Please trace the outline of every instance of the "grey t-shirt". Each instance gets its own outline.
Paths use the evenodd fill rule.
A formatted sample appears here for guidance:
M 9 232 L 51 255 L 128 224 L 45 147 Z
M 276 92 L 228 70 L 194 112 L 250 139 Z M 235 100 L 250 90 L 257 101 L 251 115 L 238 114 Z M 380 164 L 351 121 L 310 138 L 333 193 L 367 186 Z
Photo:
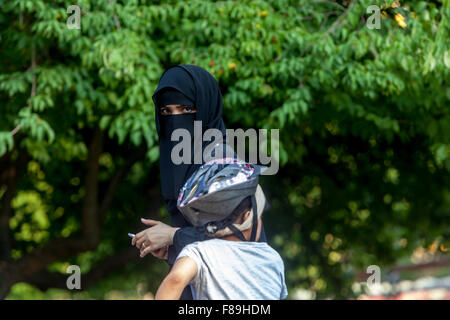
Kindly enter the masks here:
M 177 260 L 184 256 L 188 256 L 196 262 L 198 273 L 190 283 L 193 293 L 194 299 L 199 300 L 273 300 L 284 299 L 287 295 L 284 272 L 284 264 L 279 254 L 265 242 L 251 242 L 231 241 L 219 239 L 213 239 L 188 244 L 180 253 Z

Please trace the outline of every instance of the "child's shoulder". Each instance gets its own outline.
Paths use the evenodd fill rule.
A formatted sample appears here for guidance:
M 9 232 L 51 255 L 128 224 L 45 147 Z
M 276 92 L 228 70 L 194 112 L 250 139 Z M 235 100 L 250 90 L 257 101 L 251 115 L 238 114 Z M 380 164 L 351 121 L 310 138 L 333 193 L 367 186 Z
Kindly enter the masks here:
M 210 239 L 199 241 L 197 241 L 189 244 L 184 248 L 195 249 L 199 249 L 204 248 L 215 247 L 220 246 L 227 245 L 227 244 L 223 242 L 229 242 L 224 240 L 213 238 L 214 239 Z
M 211 242 L 217 239 L 209 239 L 207 240 L 197 241 L 189 244 L 185 246 L 183 250 L 198 250 L 204 248 L 210 247 L 211 245 L 215 245 Z
M 213 239 L 209 239 L 201 241 L 197 241 L 189 244 L 184 247 L 184 250 L 195 251 L 203 251 L 214 250 L 214 251 L 222 249 L 230 248 L 230 249 L 239 247 L 238 246 L 238 242 L 234 241 L 230 241 L 217 238 L 211 238 Z
M 180 253 L 181 256 L 185 255 L 194 256 L 198 256 L 198 257 L 211 254 L 213 252 L 222 251 L 223 249 L 224 248 L 219 246 L 221 245 L 213 241 L 217 239 L 210 239 L 208 240 L 198 241 L 188 244 L 184 247 Z
M 259 252 L 261 253 L 274 255 L 276 258 L 280 258 L 278 252 L 265 242 L 255 242 L 233 241 L 225 240 L 217 238 L 202 241 L 198 241 L 190 244 L 186 246 L 187 250 L 194 250 L 199 251 L 224 249 L 222 250 L 239 250 L 244 252 L 248 251 L 254 253 Z

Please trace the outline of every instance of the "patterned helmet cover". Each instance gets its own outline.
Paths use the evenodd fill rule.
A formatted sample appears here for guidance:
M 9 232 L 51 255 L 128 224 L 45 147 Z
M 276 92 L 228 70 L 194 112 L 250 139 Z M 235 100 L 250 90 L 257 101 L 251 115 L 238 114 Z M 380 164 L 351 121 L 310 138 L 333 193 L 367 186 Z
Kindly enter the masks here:
M 240 202 L 247 197 L 255 193 L 258 182 L 258 177 L 262 167 L 246 163 L 237 159 L 231 158 L 223 158 L 209 161 L 203 165 L 186 181 L 185 185 L 181 188 L 177 203 L 179 209 L 188 221 L 189 221 L 195 226 L 202 226 L 209 222 L 221 220 L 231 214 Z

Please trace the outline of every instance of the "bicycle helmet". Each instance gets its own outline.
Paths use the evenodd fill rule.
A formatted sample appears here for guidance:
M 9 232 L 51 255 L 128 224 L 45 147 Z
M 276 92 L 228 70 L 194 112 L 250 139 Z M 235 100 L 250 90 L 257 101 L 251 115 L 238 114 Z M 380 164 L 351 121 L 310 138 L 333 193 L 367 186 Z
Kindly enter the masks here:
M 258 184 L 258 177 L 267 167 L 250 164 L 234 158 L 222 158 L 208 161 L 192 174 L 180 191 L 177 203 L 177 207 L 186 219 L 194 226 L 202 228 L 207 235 L 212 236 L 217 235 L 222 236 L 233 233 L 245 242 L 246 240 L 241 231 L 250 228 L 249 221 L 253 223 L 251 241 L 255 241 L 256 233 L 257 219 L 262 213 L 266 206 L 266 200 L 261 188 Z M 234 211 L 241 202 L 250 195 L 252 208 L 249 218 L 243 223 L 239 225 L 233 224 L 237 217 Z

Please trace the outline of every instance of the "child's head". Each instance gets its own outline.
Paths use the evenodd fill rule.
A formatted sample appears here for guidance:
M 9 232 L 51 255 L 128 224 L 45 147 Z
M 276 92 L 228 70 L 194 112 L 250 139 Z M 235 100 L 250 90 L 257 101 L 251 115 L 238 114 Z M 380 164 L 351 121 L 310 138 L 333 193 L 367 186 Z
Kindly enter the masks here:
M 264 167 L 248 164 L 237 159 L 226 158 L 212 160 L 200 167 L 187 181 L 181 191 L 178 199 L 177 206 L 187 220 L 195 226 L 204 228 L 206 234 L 210 237 L 223 237 L 234 233 L 244 242 L 247 238 L 242 232 L 254 227 L 250 240 L 254 242 L 258 224 L 258 220 L 266 206 L 266 200 L 261 188 L 258 183 L 258 177 Z
M 234 212 L 230 215 L 234 218 L 233 222 L 233 226 L 242 233 L 243 236 L 248 240 L 252 231 L 253 227 L 255 227 L 257 231 L 256 238 L 257 240 L 259 237 L 259 232 L 261 221 L 261 217 L 264 210 L 267 204 L 261 187 L 258 185 L 255 195 L 258 204 L 257 213 L 257 221 L 256 225 L 253 225 L 253 221 L 252 198 L 251 196 L 246 197 L 233 211 Z M 237 237 L 235 232 L 228 227 L 222 229 L 215 232 L 211 237 L 214 238 L 222 238 L 226 240 L 235 240 L 239 241 L 239 238 Z
M 251 213 L 252 205 L 250 196 L 247 196 L 233 211 L 232 216 L 236 217 L 233 223 L 236 228 L 242 232 L 249 230 L 252 226 Z M 222 238 L 233 234 L 233 231 L 228 227 L 217 231 L 212 237 L 217 238 Z

